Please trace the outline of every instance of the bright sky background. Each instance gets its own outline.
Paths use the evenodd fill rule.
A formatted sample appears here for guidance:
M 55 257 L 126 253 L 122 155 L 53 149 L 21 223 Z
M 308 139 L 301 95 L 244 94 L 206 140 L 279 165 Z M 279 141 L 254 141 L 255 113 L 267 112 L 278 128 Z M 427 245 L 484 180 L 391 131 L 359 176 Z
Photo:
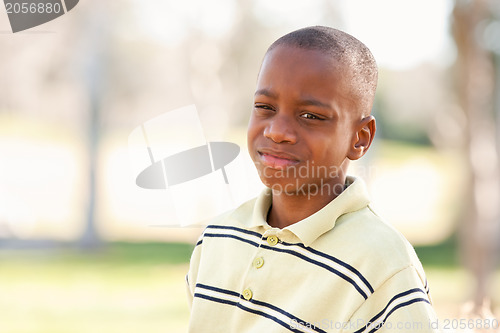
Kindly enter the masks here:
M 454 58 L 454 49 L 449 33 L 448 21 L 453 4 L 451 0 L 336 0 L 332 4 L 341 11 L 342 28 L 364 42 L 372 51 L 380 66 L 392 69 L 406 69 L 424 62 L 429 62 L 445 65 L 450 64 Z M 134 12 L 141 38 L 148 37 L 170 45 L 178 43 L 188 34 L 187 25 L 193 25 L 206 34 L 213 37 L 222 36 L 232 28 L 235 21 L 237 9 L 234 0 L 213 0 L 209 2 L 202 0 L 191 0 L 183 1 L 173 0 L 149 1 L 133 0 Z M 322 23 L 322 5 L 326 0 L 305 1 L 301 0 L 255 0 L 252 13 L 265 25 L 278 27 L 289 26 L 291 30 L 304 26 Z
M 345 0 L 340 2 L 345 13 L 345 19 L 348 31 L 362 41 L 370 48 L 378 62 L 381 66 L 394 69 L 402 69 L 414 66 L 421 62 L 429 62 L 447 64 L 452 63 L 454 55 L 451 38 L 448 33 L 449 27 L 448 19 L 452 9 L 452 2 L 448 0 L 379 0 L 375 1 L 365 0 Z

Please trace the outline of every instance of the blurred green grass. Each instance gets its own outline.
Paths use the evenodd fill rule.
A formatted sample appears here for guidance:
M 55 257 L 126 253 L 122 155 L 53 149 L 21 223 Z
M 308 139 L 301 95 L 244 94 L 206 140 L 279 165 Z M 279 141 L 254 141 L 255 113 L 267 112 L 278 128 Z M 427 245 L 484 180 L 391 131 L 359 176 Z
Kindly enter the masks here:
M 459 250 L 458 245 L 457 236 L 453 234 L 442 242 L 437 244 L 425 246 L 415 246 L 415 250 L 421 262 L 424 267 L 435 268 L 459 268 L 460 264 Z
M 188 268 L 188 262 L 193 246 L 188 244 L 168 243 L 111 243 L 101 249 L 87 253 L 70 248 L 62 250 L 0 250 L 0 333 L 77 333 L 118 332 L 122 333 L 143 332 L 186 332 L 189 310 L 186 299 L 185 278 Z

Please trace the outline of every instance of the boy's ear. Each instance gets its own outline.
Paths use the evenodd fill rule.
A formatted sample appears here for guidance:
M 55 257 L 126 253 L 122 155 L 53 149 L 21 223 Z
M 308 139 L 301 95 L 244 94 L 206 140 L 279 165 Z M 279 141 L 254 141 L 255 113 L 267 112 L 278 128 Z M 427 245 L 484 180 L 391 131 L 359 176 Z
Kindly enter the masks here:
M 353 136 L 353 141 L 349 153 L 347 157 L 351 160 L 356 160 L 362 157 L 366 152 L 370 146 L 373 140 L 376 130 L 376 122 L 374 117 L 371 115 L 362 119 L 359 123 L 355 125 L 355 132 Z

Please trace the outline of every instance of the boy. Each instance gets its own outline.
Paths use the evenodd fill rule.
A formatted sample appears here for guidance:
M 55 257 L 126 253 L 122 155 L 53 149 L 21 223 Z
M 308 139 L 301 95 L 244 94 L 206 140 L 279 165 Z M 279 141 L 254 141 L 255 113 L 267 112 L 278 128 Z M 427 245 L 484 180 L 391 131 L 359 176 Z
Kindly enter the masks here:
M 379 331 L 434 332 L 437 321 L 431 305 L 425 275 L 414 250 L 404 237 L 384 222 L 371 210 L 365 187 L 361 180 L 346 176 L 349 160 L 357 160 L 367 152 L 375 133 L 375 118 L 370 115 L 377 82 L 377 68 L 374 58 L 365 45 L 346 33 L 327 27 L 308 27 L 285 35 L 272 44 L 265 55 L 258 77 L 253 109 L 248 130 L 248 148 L 261 179 L 267 188 L 259 197 L 218 218 L 206 228 L 194 250 L 187 279 L 191 305 L 190 332 L 372 332 Z

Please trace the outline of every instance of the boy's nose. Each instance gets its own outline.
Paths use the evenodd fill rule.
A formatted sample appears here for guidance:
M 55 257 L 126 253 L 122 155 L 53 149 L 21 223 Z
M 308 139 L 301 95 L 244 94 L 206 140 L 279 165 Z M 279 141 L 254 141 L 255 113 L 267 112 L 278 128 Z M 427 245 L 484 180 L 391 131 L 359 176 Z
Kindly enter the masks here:
M 286 143 L 295 144 L 297 136 L 293 127 L 292 120 L 288 119 L 287 116 L 277 114 L 273 117 L 266 126 L 264 130 L 264 136 L 270 139 L 276 143 Z

